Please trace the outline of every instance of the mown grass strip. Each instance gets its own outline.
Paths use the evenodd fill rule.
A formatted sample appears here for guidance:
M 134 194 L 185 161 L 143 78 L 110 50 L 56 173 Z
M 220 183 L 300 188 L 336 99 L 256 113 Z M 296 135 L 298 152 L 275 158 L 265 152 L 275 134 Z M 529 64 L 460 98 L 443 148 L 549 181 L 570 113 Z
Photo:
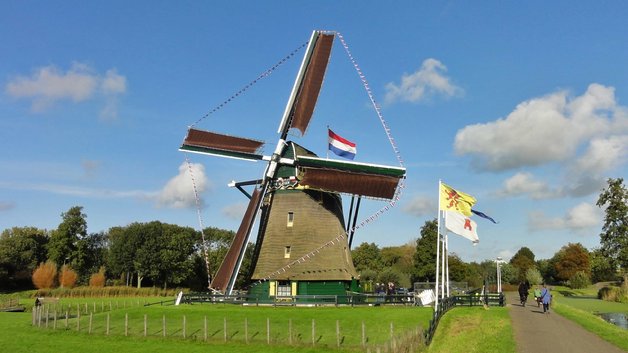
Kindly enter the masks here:
M 487 309 L 480 307 L 459 307 L 448 311 L 441 319 L 436 333 L 428 350 L 431 353 L 454 353 L 459 352 L 470 353 L 474 352 L 483 353 L 516 353 L 516 348 L 508 308 L 502 307 L 491 307 Z
M 563 303 L 555 300 L 552 306 L 555 312 L 574 322 L 603 339 L 622 349 L 628 351 L 628 331 L 605 321 L 601 318 L 589 312 L 575 308 L 569 305 Z

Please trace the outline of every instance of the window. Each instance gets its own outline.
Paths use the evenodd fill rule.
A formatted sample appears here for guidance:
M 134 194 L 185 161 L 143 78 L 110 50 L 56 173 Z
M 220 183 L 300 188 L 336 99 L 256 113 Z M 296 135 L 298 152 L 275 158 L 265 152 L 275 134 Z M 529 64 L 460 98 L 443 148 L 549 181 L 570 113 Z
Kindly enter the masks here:
M 291 227 L 293 226 L 294 218 L 294 213 L 292 212 L 288 212 L 287 223 L 287 227 Z
M 277 297 L 288 297 L 292 295 L 290 282 L 286 281 L 278 281 L 277 290 Z
M 286 246 L 284 252 L 284 258 L 290 258 L 291 247 L 290 246 Z

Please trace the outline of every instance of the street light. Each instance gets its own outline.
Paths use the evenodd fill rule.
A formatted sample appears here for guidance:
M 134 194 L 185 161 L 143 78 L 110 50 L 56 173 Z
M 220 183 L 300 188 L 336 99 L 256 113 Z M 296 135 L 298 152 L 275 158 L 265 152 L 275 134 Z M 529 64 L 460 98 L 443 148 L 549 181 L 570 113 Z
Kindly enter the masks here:
M 502 262 L 502 258 L 503 257 L 499 256 L 496 258 L 496 262 L 497 280 L 497 292 L 500 293 L 502 292 L 501 279 L 501 270 L 500 263 Z

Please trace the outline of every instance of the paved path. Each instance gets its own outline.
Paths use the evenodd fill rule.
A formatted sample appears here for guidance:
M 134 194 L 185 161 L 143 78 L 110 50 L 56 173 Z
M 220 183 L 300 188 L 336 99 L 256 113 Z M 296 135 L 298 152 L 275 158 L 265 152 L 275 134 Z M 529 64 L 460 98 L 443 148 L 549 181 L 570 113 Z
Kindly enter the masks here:
M 538 308 L 532 295 L 529 299 L 525 307 L 520 304 L 518 294 L 514 292 L 510 292 L 505 294 L 512 322 L 515 339 L 518 353 L 541 353 L 545 352 L 558 353 L 625 353 L 623 350 L 605 341 L 569 320 L 553 312 L 544 315 L 542 305 Z

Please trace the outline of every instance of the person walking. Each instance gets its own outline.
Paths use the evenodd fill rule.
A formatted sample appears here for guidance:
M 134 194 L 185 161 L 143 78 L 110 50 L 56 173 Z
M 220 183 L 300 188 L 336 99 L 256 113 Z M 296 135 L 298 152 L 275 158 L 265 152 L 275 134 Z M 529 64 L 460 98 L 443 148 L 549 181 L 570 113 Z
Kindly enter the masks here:
M 529 287 L 526 283 L 522 281 L 519 285 L 518 290 L 519 296 L 520 294 L 520 299 L 521 305 L 525 307 L 526 302 L 527 300 Z
M 549 314 L 549 306 L 551 302 L 551 295 L 552 297 L 549 287 L 548 289 L 546 285 L 544 282 L 542 290 L 541 291 L 541 300 L 543 304 L 543 312 L 547 314 Z

